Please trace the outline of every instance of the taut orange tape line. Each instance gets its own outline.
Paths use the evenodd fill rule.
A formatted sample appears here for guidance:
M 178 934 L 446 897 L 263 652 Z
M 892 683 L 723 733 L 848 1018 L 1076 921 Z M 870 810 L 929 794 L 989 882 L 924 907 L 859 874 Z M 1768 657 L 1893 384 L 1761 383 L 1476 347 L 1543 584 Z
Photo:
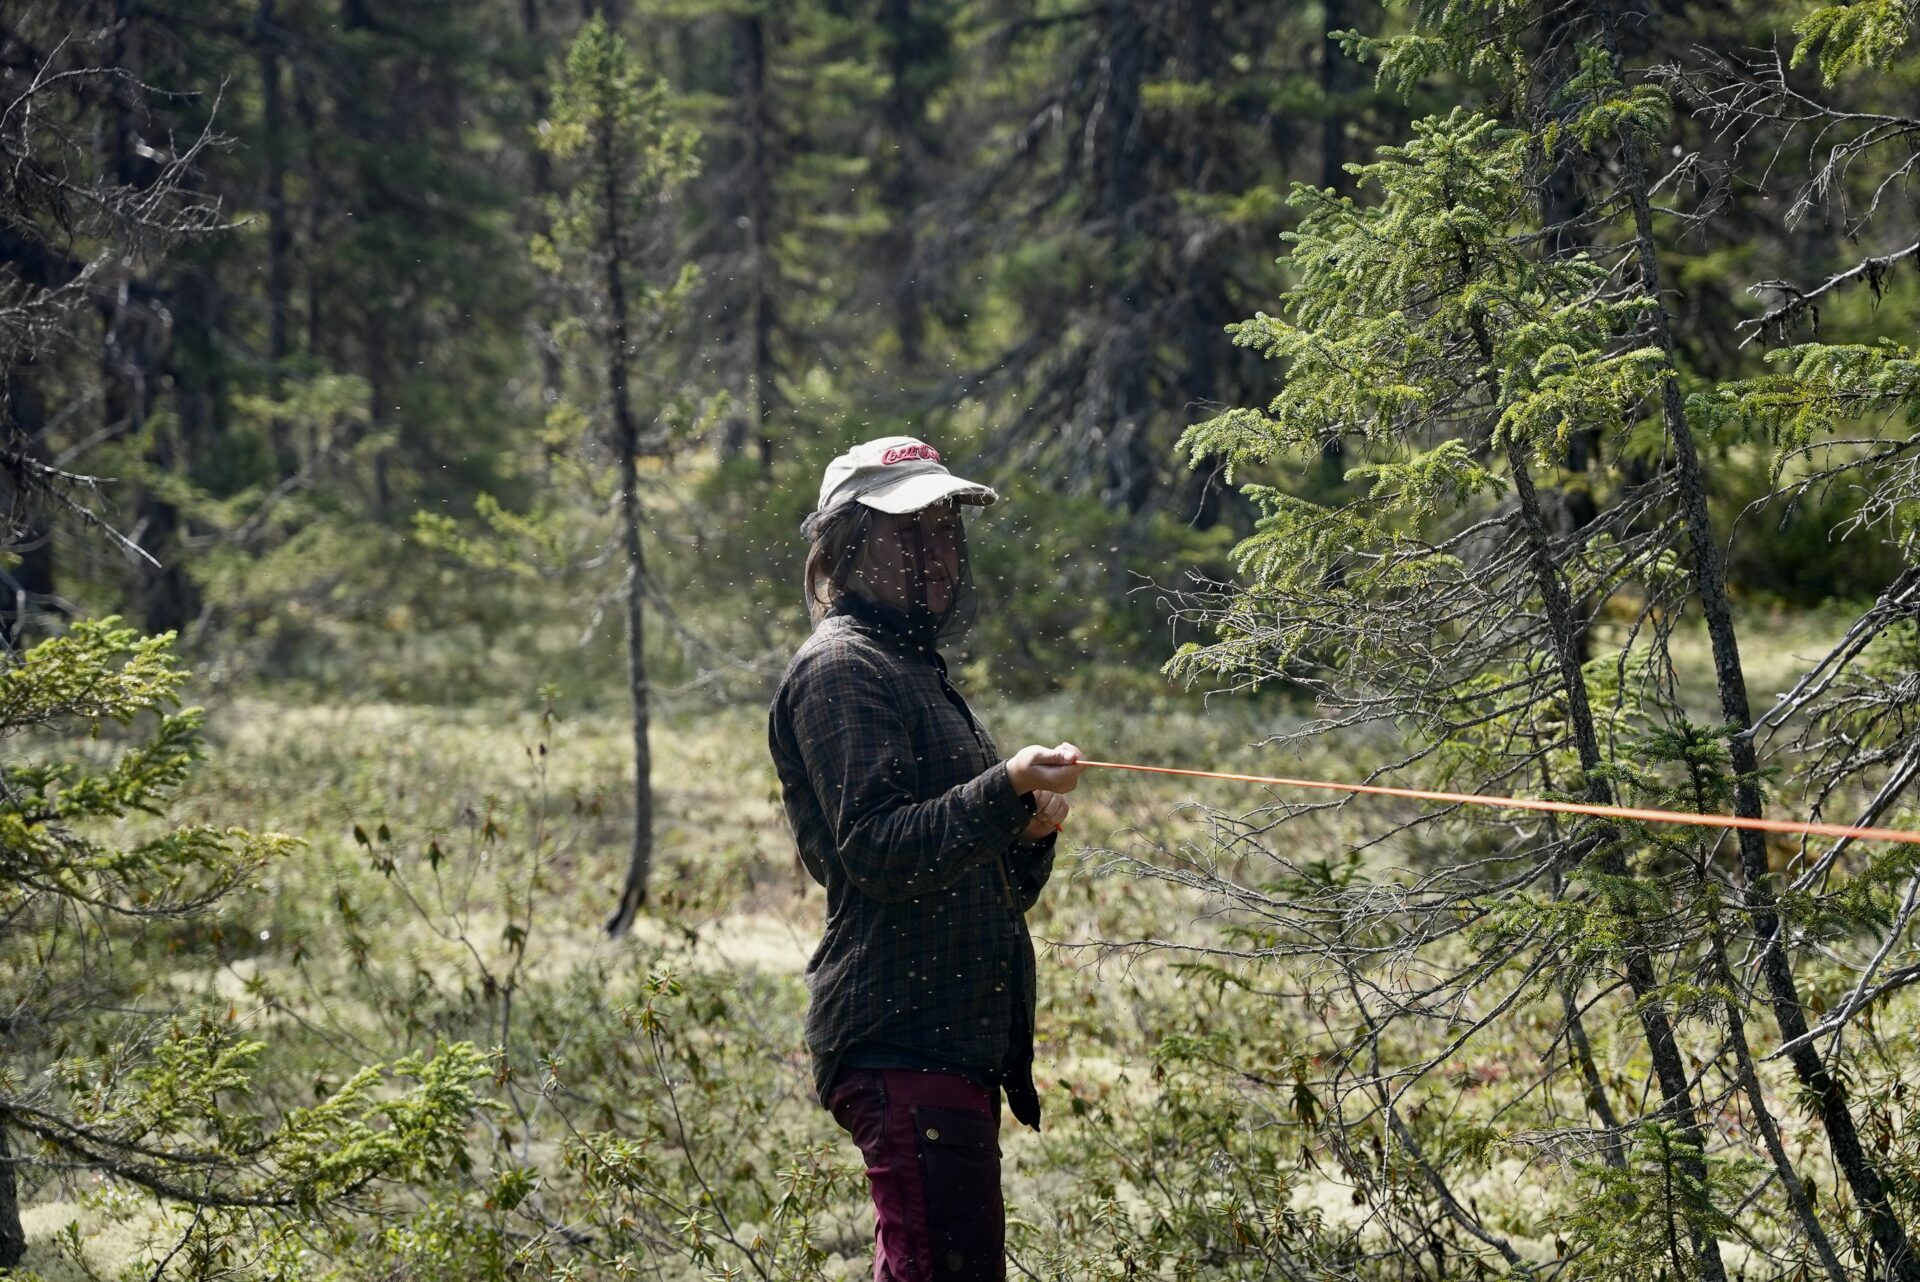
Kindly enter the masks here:
M 1526 810 L 1695 826 L 1836 837 L 1920 845 L 1920 831 L 1722 815 L 1473 794 L 1149 766 L 1082 759 L 1085 766 L 1280 786 Z

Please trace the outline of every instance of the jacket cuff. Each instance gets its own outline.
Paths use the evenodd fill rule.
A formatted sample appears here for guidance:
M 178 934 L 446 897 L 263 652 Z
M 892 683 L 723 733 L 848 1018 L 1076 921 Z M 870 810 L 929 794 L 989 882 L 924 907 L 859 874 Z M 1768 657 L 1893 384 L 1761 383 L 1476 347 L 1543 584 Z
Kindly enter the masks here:
M 1023 856 L 1031 858 L 1050 853 L 1055 845 L 1060 834 L 1058 830 L 1053 830 L 1038 839 L 1030 841 L 1023 836 L 1016 839 L 1014 849 Z
M 1004 761 L 997 763 L 981 776 L 984 785 L 982 794 L 987 822 L 990 828 L 1016 836 L 1025 829 L 1033 814 L 1020 794 L 1014 791 L 1007 765 Z

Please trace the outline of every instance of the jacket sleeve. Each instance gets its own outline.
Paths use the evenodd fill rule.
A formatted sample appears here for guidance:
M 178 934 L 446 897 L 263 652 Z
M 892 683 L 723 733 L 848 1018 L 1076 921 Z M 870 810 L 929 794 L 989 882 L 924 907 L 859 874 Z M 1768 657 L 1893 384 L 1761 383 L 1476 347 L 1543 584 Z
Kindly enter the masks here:
M 1059 833 L 1049 833 L 1039 841 L 1031 844 L 1017 840 L 1009 850 L 1006 857 L 1010 882 L 1019 910 L 1024 914 L 1032 909 L 1052 872 Z
M 1058 836 L 1058 831 L 1047 833 L 1040 841 L 1030 842 L 1024 837 L 1024 828 L 1004 855 L 1010 889 L 1021 914 L 1030 912 L 1051 875 Z M 1037 810 L 1032 793 L 1021 794 L 1022 803 L 1030 819 Z M 980 730 L 990 748 L 998 755 L 999 750 L 991 734 L 983 725 Z
M 998 855 L 1027 824 L 1030 812 L 1014 790 L 1003 761 L 938 796 L 918 801 L 913 792 L 911 732 L 880 669 L 854 649 L 824 646 L 795 670 L 789 684 L 795 738 L 812 788 L 829 823 L 842 870 L 859 890 L 877 900 L 894 903 L 950 885 L 978 861 Z

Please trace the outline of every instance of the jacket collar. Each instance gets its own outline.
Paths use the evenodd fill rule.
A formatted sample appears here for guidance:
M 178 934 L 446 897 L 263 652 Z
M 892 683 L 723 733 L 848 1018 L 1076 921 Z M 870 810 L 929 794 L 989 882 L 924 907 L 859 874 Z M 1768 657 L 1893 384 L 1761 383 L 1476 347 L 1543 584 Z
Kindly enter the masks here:
M 930 642 L 922 642 L 902 630 L 893 612 L 851 594 L 845 594 L 830 611 L 827 617 L 844 619 L 849 627 L 906 655 L 921 658 L 933 664 L 944 674 L 948 668 L 944 659 Z

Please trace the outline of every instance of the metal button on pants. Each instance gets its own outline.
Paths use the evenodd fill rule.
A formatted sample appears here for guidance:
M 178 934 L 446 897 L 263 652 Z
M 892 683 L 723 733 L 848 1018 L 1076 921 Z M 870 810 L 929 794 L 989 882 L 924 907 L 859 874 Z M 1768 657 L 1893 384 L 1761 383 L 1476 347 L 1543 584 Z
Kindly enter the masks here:
M 912 1070 L 847 1068 L 838 1075 L 827 1099 L 834 1117 L 858 1144 L 864 1157 L 876 1214 L 874 1282 L 1005 1282 L 1004 1206 L 1000 1184 L 998 1096 L 956 1074 Z

